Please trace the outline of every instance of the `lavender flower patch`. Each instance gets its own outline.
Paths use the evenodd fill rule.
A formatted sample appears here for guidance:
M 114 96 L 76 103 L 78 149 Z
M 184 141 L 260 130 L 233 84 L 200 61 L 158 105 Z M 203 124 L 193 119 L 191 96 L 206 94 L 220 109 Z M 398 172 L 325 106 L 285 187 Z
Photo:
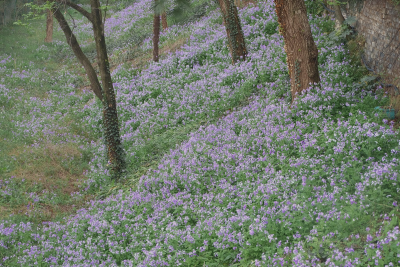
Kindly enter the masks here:
M 30 223 L 13 224 L 5 220 L 0 223 L 0 254 L 4 263 L 20 266 L 42 265 L 49 266 L 222 266 L 227 265 L 248 266 L 249 262 L 257 266 L 340 266 L 397 265 L 399 252 L 398 199 L 399 183 L 399 133 L 372 109 L 386 98 L 363 91 L 355 85 L 345 50 L 342 45 L 320 49 L 320 72 L 322 81 L 319 90 L 312 89 L 297 99 L 292 109 L 282 95 L 288 95 L 288 82 L 285 78 L 285 68 L 282 38 L 276 34 L 260 34 L 272 30 L 266 26 L 277 22 L 273 15 L 273 0 L 240 12 L 249 52 L 248 60 L 231 67 L 223 27 L 209 22 L 217 13 L 193 25 L 194 36 L 182 50 L 143 71 L 140 76 L 131 76 L 120 67 L 114 73 L 124 145 L 132 161 L 148 139 L 168 128 L 178 128 L 202 119 L 210 120 L 215 113 L 226 115 L 217 123 L 202 127 L 160 160 L 160 164 L 141 178 L 137 189 L 119 193 L 102 201 L 91 201 L 91 206 L 66 219 L 66 223 L 48 223 L 35 230 Z M 66 114 L 77 112 L 89 129 L 99 127 L 100 106 L 98 102 L 88 102 L 85 96 L 75 97 L 70 90 L 62 95 L 65 101 L 82 101 L 83 111 L 66 107 Z M 93 184 L 101 186 L 108 176 L 104 167 L 104 148 L 100 141 L 91 143 L 95 152 L 85 191 Z M 246 91 L 251 96 L 250 104 L 242 108 L 233 108 Z M 323 47 L 325 38 L 316 25 L 311 26 L 318 46 Z M 48 123 L 39 111 L 32 111 L 33 122 Z M 49 102 L 31 99 L 42 109 L 48 112 Z M 53 102 L 59 105 L 63 103 L 54 93 Z M 39 138 L 43 128 L 32 132 Z M 29 125 L 27 119 L 17 126 Z
M 8 105 L 15 110 L 15 115 L 12 122 L 18 130 L 14 133 L 16 138 L 19 136 L 27 140 L 31 140 L 36 146 L 45 142 L 74 142 L 87 141 L 84 136 L 69 134 L 70 126 L 67 122 L 69 115 L 79 113 L 85 115 L 81 111 L 80 104 L 85 103 L 92 97 L 92 93 L 88 91 L 78 94 L 76 92 L 76 85 L 71 83 L 71 78 L 72 74 L 66 70 L 60 70 L 58 76 L 52 77 L 45 76 L 46 70 L 37 69 L 33 62 L 24 69 L 14 69 L 12 59 L 9 57 L 3 60 L 2 69 L 4 84 L 0 86 L 4 92 L 1 99 L 4 99 L 4 106 Z M 51 90 L 47 92 L 47 98 L 32 96 L 30 90 L 47 86 L 51 84 Z M 14 88 L 10 91 L 8 88 Z
M 121 132 L 123 143 L 131 162 L 137 162 L 143 148 L 152 136 L 179 127 L 196 122 L 202 119 L 207 120 L 221 115 L 246 97 L 258 90 L 256 84 L 263 82 L 275 82 L 276 85 L 285 83 L 287 79 L 285 57 L 282 37 L 277 34 L 266 35 L 267 25 L 275 25 L 276 31 L 276 18 L 272 2 L 267 2 L 251 8 L 239 10 L 239 14 L 243 23 L 243 29 L 249 54 L 246 62 L 239 62 L 233 67 L 230 62 L 230 57 L 226 41 L 226 32 L 224 26 L 214 22 L 220 15 L 218 9 L 195 23 L 191 24 L 192 35 L 188 44 L 158 63 L 151 64 L 149 68 L 137 75 L 121 66 L 115 69 L 112 74 L 115 82 L 114 86 L 117 93 L 118 108 L 121 124 Z M 330 83 L 334 84 L 339 81 L 338 74 L 348 70 L 350 64 L 343 58 L 346 53 L 342 46 L 329 49 L 323 49 L 320 56 L 324 59 L 321 63 L 322 75 L 329 77 Z M 99 105 L 92 104 L 85 106 L 85 113 L 90 121 L 84 122 L 92 128 L 99 127 Z M 95 188 L 106 182 L 108 178 L 102 177 L 107 171 L 103 168 L 98 169 L 92 168 L 90 181 L 98 181 L 94 183 L 88 183 L 87 188 Z M 316 25 L 312 23 L 312 29 L 318 45 L 323 46 L 325 36 Z M 104 148 L 99 149 L 93 161 L 91 166 L 104 166 L 101 158 Z M 276 96 L 286 94 L 286 90 L 278 86 L 279 90 L 285 93 L 274 92 Z M 150 45 L 145 42 L 142 47 Z M 343 63 L 338 64 L 339 57 Z
M 153 135 L 203 119 L 208 119 L 223 113 L 253 91 L 257 82 L 258 76 L 262 76 L 266 80 L 275 80 L 284 79 L 285 65 L 283 61 L 275 61 L 274 57 L 283 58 L 282 45 L 282 38 L 278 35 L 272 35 L 268 41 L 262 33 L 248 40 L 249 60 L 232 66 L 230 62 L 230 57 L 226 44 L 226 33 L 223 26 L 212 24 L 212 19 L 219 16 L 219 12 L 211 12 L 210 15 L 193 24 L 193 36 L 188 44 L 174 54 L 142 71 L 140 76 L 132 76 L 122 67 L 116 69 L 112 74 L 115 79 L 115 88 L 117 92 L 118 110 L 122 126 L 121 131 L 123 142 L 128 154 L 135 160 L 135 155 L 138 154 L 149 138 Z M 271 2 L 249 10 L 243 10 L 244 16 L 249 17 L 262 14 L 273 14 Z M 93 128 L 98 127 L 97 119 L 100 107 L 93 104 L 85 106 L 85 112 L 90 112 L 90 122 L 86 122 Z M 98 180 L 94 187 L 106 181 L 100 176 L 107 172 L 104 168 L 92 172 L 93 176 L 90 180 Z M 277 20 L 272 15 L 264 18 L 265 25 Z M 245 33 L 256 26 L 244 24 Z M 102 166 L 100 161 L 94 160 L 92 165 Z M 97 159 L 101 160 L 100 154 L 96 153 Z M 103 154 L 104 147 L 98 151 Z
M 382 255 L 398 248 L 395 244 L 399 231 L 394 213 L 386 214 L 383 223 L 369 239 L 378 241 L 376 246 L 361 242 L 362 248 L 342 248 L 341 239 L 346 238 L 358 239 L 349 235 L 349 229 L 359 229 L 358 235 L 365 233 L 360 226 L 365 226 L 371 216 L 382 216 L 371 209 L 368 195 L 381 193 L 385 185 L 394 183 L 393 190 L 399 190 L 398 175 L 398 133 L 387 127 L 375 128 L 376 124 L 362 114 L 356 115 L 357 120 L 351 119 L 336 123 L 329 118 L 317 117 L 311 120 L 287 111 L 287 104 L 281 103 L 271 104 L 268 98 L 254 97 L 253 102 L 248 106 L 227 116 L 218 125 L 211 125 L 192 134 L 190 140 L 166 155 L 158 168 L 142 178 L 138 191 L 111 197 L 103 201 L 93 202 L 90 209 L 81 211 L 64 225 L 50 223 L 37 238 L 18 247 L 19 253 L 18 263 L 22 265 L 40 260 L 57 265 L 62 264 L 95 265 L 148 266 L 178 265 L 197 266 L 213 262 L 219 264 L 257 257 L 256 266 L 279 266 L 284 263 L 294 266 L 315 266 L 323 259 L 332 266 L 363 266 L 372 260 L 361 255 Z M 361 158 L 358 147 L 374 138 L 383 136 L 393 151 L 383 159 Z M 11 246 L 22 233 L 14 227 L 3 228 L 4 246 Z M 264 90 L 273 95 L 273 86 L 268 85 Z M 378 203 L 393 206 L 389 198 Z M 378 262 L 387 263 L 384 257 L 377 257 Z M 342 88 L 335 88 L 339 96 Z

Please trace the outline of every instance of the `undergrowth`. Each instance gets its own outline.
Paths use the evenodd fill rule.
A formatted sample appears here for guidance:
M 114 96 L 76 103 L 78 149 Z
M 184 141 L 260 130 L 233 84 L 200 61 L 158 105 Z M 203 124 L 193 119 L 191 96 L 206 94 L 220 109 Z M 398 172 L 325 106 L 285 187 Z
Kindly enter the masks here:
M 249 55 L 246 61 L 231 65 L 224 27 L 221 23 L 219 11 L 210 8 L 201 19 L 184 25 L 173 25 L 161 34 L 161 46 L 191 36 L 176 52 L 167 54 L 157 63 L 149 63 L 146 68 L 133 68 L 128 62 L 118 66 L 112 71 L 117 98 L 122 138 L 130 168 L 124 183 L 110 182 L 105 166 L 101 127 L 101 105 L 88 90 L 81 88 L 87 81 L 69 69 L 75 62 L 66 60 L 56 76 L 46 76 L 38 63 L 21 64 L 16 68 L 13 55 L 0 55 L 0 71 L 3 75 L 0 85 L 1 121 L 10 131 L 0 127 L 1 151 L 13 151 L 0 154 L 0 201 L 2 210 L 26 206 L 26 216 L 12 215 L 0 222 L 0 263 L 6 266 L 348 266 L 398 266 L 399 244 L 399 133 L 385 116 L 373 108 L 388 105 L 389 98 L 374 81 L 366 79 L 367 73 L 357 62 L 357 55 L 350 53 L 352 43 L 333 42 L 326 33 L 333 30 L 333 20 L 310 15 L 310 24 L 319 52 L 320 84 L 298 97 L 290 110 L 290 85 L 287 74 L 282 38 L 277 32 L 273 1 L 264 1 L 239 11 Z M 128 6 L 122 2 L 110 15 L 105 31 L 115 44 L 127 37 L 124 32 L 148 27 L 150 0 L 142 0 Z M 65 210 L 70 216 L 42 222 L 46 207 Z M 83 21 L 78 21 L 77 38 L 89 38 Z M 129 48 L 110 48 L 116 63 Z M 138 48 L 147 53 L 153 44 L 147 36 Z M 43 173 L 29 166 L 43 166 Z M 111 31 L 124 26 L 127 31 Z M 82 208 L 72 213 L 74 204 Z M 96 195 L 98 200 L 84 202 Z M 88 40 L 87 51 L 93 48 Z

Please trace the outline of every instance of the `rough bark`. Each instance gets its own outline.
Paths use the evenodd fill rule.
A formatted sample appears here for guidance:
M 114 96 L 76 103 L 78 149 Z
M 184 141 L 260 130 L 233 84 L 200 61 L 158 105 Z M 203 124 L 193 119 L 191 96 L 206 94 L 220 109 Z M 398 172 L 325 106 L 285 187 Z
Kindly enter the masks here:
M 72 32 L 65 18 L 58 8 L 54 7 L 52 11 L 62 30 L 66 38 L 68 45 L 70 46 L 78 60 L 84 68 L 86 72 L 90 82 L 92 91 L 94 92 L 97 97 L 101 100 L 103 99 L 102 93 L 102 89 L 98 80 L 97 75 L 89 60 L 86 56 L 81 49 L 79 44 L 76 39 L 75 35 Z
M 44 41 L 48 43 L 52 42 L 53 32 L 53 15 L 51 9 L 48 9 L 47 12 L 46 29 L 46 36 Z
M 155 13 L 154 12 L 153 25 L 153 60 L 154 62 L 158 62 L 159 56 L 159 46 L 158 48 L 159 43 L 160 25 L 160 15 Z
M 320 83 L 320 78 L 318 68 L 318 50 L 313 39 L 306 11 L 304 0 L 274 0 L 276 7 L 280 32 L 283 36 L 285 45 L 284 48 L 287 55 L 287 62 L 291 83 L 292 104 L 296 94 L 301 94 L 302 91 L 310 87 L 310 83 Z
M 237 60 L 246 61 L 247 51 L 245 44 L 243 32 L 241 26 L 240 20 L 236 6 L 234 4 L 233 0 L 218 0 L 219 6 L 220 6 L 223 17 L 224 24 L 226 29 L 228 40 L 228 44 L 229 48 L 232 58 L 232 64 L 234 65 Z
M 100 72 L 103 88 L 103 113 L 104 135 L 105 142 L 107 149 L 107 156 L 111 171 L 112 177 L 118 179 L 124 170 L 125 168 L 125 157 L 121 142 L 118 119 L 115 95 L 110 71 L 105 39 L 103 31 L 103 25 L 99 0 L 90 0 L 93 22 L 93 30 L 97 53 L 97 60 Z
M 163 31 L 164 29 L 165 31 L 168 27 L 167 22 L 167 17 L 166 12 L 163 12 L 161 16 L 162 24 Z

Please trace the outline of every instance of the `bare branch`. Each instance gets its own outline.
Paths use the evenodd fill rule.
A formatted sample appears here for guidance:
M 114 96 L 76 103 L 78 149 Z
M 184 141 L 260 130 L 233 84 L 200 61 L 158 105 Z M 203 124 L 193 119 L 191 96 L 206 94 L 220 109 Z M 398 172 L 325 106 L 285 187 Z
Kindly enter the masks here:
M 76 26 L 74 18 L 70 15 L 72 14 L 67 14 L 71 17 L 73 24 L 72 33 L 73 31 L 77 26 Z
M 104 12 L 104 15 L 103 26 L 104 28 L 106 17 L 107 8 L 106 8 Z M 107 0 L 106 7 L 109 7 L 108 6 L 108 0 Z
M 83 52 L 76 38 L 68 24 L 68 23 L 60 10 L 54 7 L 52 9 L 54 16 L 58 22 L 66 38 L 68 44 L 71 48 L 77 58 L 84 68 L 88 76 L 91 85 L 91 89 L 100 100 L 103 100 L 103 91 L 98 79 L 95 71 L 89 60 Z
M 93 23 L 93 21 L 92 14 L 76 4 L 71 2 L 72 1 L 66 0 L 56 0 L 58 3 L 65 4 L 79 12 L 84 16 L 91 22 Z

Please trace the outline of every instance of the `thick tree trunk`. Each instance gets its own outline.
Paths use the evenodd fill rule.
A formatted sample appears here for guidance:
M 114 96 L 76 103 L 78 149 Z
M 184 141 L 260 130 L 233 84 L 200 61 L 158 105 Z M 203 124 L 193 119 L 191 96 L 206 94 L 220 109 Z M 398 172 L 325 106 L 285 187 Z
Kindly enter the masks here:
M 153 60 L 154 62 L 158 62 L 159 54 L 159 46 L 158 48 L 159 43 L 160 25 L 160 15 L 155 13 L 154 12 L 153 27 Z
M 109 62 L 106 47 L 105 38 L 103 32 L 103 25 L 100 12 L 101 13 L 99 0 L 90 0 L 91 6 L 93 22 L 93 30 L 97 53 L 97 61 L 99 66 L 103 89 L 103 114 L 104 134 L 105 142 L 107 149 L 107 156 L 111 172 L 113 179 L 118 179 L 121 175 L 125 168 L 125 157 L 121 142 L 118 119 L 115 95 L 112 81 L 109 66 Z
M 236 6 L 234 4 L 233 0 L 218 0 L 221 10 L 223 17 L 223 19 L 227 34 L 229 47 L 232 58 L 232 64 L 234 65 L 237 60 L 246 61 L 247 51 L 245 44 L 243 32 L 241 26 L 240 20 Z
M 167 16 L 165 11 L 164 11 L 161 16 L 163 30 L 166 30 L 168 28 L 167 21 Z
M 92 91 L 94 92 L 97 97 L 101 100 L 103 99 L 102 93 L 102 89 L 98 80 L 97 75 L 89 60 L 85 55 L 81 49 L 77 41 L 75 36 L 72 32 L 68 24 L 60 10 L 58 8 L 54 7 L 52 11 L 62 30 L 66 38 L 68 44 L 71 48 L 79 61 L 83 66 L 88 76 L 91 86 Z
M 276 11 L 278 18 L 280 32 L 283 36 L 285 44 L 284 48 L 287 55 L 287 62 L 291 83 L 292 104 L 294 100 L 296 93 L 299 94 L 305 89 L 309 88 L 311 83 L 320 83 L 320 78 L 318 68 L 318 50 L 313 39 L 306 11 L 304 0 L 274 0 L 276 7 Z
M 51 9 L 48 9 L 47 12 L 46 29 L 46 36 L 44 41 L 47 42 L 52 42 L 53 32 L 53 15 Z

